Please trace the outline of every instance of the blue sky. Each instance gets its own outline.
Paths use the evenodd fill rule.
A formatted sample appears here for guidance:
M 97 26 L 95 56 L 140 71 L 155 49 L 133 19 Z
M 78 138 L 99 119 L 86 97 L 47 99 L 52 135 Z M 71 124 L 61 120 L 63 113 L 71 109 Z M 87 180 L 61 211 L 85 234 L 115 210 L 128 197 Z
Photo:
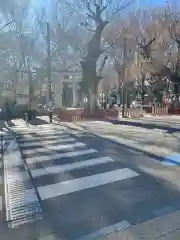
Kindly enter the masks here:
M 168 2 L 172 2 L 172 0 L 171 1 L 167 0 L 134 0 L 138 3 L 139 3 L 140 6 L 145 5 L 143 6 L 148 5 L 163 5 Z M 52 0 L 31 0 L 34 6 L 38 7 L 43 6 L 47 6 L 48 8 L 48 6 Z
M 45 6 L 43 7 L 47 6 L 48 7 L 50 1 L 48 0 L 31 0 L 32 4 L 36 7 L 40 7 Z
M 167 2 L 172 2 L 172 0 L 168 1 L 170 0 L 136 0 L 137 3 L 139 3 L 139 6 L 147 6 L 145 5 L 154 6 L 158 6 L 167 4 Z

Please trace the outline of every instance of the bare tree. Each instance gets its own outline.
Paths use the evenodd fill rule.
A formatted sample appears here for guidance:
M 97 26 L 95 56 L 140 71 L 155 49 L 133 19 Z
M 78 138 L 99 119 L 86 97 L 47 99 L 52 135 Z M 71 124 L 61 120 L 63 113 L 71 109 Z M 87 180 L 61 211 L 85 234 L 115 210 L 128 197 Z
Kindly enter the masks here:
M 102 35 L 104 30 L 108 25 L 111 21 L 106 17 L 104 17 L 107 10 L 108 12 L 109 8 L 109 7 L 108 3 L 103 3 L 103 1 L 96 1 L 93 3 L 86 1 L 84 1 L 85 6 L 87 11 L 87 17 L 86 21 L 81 24 L 89 31 L 92 32 L 92 36 L 91 40 L 87 43 L 87 51 L 81 62 L 83 76 L 83 80 L 86 84 L 88 89 L 88 95 L 90 107 L 93 111 L 94 110 L 96 105 L 98 84 L 102 78 L 98 73 L 97 68 L 97 64 L 99 57 L 103 54 L 104 50 L 102 47 Z M 116 10 L 111 12 L 111 18 L 116 11 L 116 13 L 123 8 L 124 8 L 130 4 L 130 2 L 127 3 L 127 4 L 119 6 Z
M 29 77 L 30 93 L 32 92 L 31 84 L 31 80 L 32 76 L 31 71 L 33 59 L 35 57 L 36 59 L 35 52 L 35 42 L 37 38 L 37 34 L 36 28 L 32 28 L 31 24 L 29 24 L 28 20 L 30 8 L 29 1 L 20 2 L 14 0 L 10 5 L 8 1 L 3 5 L 4 13 L 4 19 L 13 19 L 9 23 L 5 25 L 6 31 L 3 31 L 2 34 L 7 41 L 1 45 L 1 49 L 3 53 L 1 56 L 2 62 L 4 62 L 4 68 L 8 71 L 11 76 L 11 85 L 13 89 L 15 98 L 16 96 L 16 91 L 18 84 L 18 72 L 26 72 Z

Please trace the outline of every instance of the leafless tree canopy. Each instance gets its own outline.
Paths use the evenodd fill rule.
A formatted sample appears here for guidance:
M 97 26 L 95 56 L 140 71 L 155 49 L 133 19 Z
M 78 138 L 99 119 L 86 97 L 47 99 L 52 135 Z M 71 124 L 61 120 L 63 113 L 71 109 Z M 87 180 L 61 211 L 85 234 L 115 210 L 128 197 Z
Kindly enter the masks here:
M 106 86 L 111 86 L 107 84 L 107 76 L 111 78 L 108 72 L 112 72 L 113 85 L 118 80 L 123 81 L 125 66 L 126 68 L 126 78 L 130 81 L 136 81 L 144 75 L 148 74 L 157 79 L 157 75 L 162 77 L 166 76 L 177 85 L 179 81 L 180 67 L 180 12 L 168 6 L 161 7 L 154 9 L 148 8 L 139 10 L 135 9 L 135 1 L 108 0 L 55 0 L 47 7 L 37 8 L 32 4 L 30 0 L 8 0 L 0 2 L 0 70 L 7 79 L 11 79 L 14 72 L 18 69 L 29 71 L 33 71 L 33 69 L 43 69 L 47 68 L 47 40 L 46 23 L 50 22 L 51 48 L 51 54 L 52 68 L 57 70 L 70 69 L 76 71 L 80 71 L 82 75 L 81 90 L 91 98 L 90 101 L 94 107 L 99 84 L 106 79 Z M 124 39 L 126 39 L 126 53 L 123 55 L 124 43 Z

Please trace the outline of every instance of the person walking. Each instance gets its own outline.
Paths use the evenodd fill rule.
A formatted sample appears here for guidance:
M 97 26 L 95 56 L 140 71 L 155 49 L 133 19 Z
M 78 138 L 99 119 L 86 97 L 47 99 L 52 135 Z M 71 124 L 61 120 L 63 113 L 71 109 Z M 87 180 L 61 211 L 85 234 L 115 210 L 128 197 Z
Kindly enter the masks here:
M 12 118 L 11 114 L 11 110 L 9 105 L 7 102 L 6 107 L 6 120 L 9 125 L 11 121 L 11 116 Z

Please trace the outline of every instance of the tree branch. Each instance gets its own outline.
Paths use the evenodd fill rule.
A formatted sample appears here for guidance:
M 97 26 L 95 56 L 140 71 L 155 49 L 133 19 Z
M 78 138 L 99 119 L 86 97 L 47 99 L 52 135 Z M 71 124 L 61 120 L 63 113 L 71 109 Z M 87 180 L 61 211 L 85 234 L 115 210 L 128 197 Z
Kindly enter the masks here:
M 91 9 L 89 1 L 86 5 L 87 8 L 89 12 L 88 16 L 92 18 L 93 19 L 95 19 L 96 15 L 94 11 Z
M 100 75 L 102 72 L 108 58 L 108 56 L 104 56 L 104 58 L 102 62 L 101 66 L 99 70 L 98 75 L 100 78 Z
M 5 25 L 1 27 L 0 30 L 1 31 L 8 26 L 14 22 L 16 21 L 14 20 L 13 20 L 9 22 L 5 24 L 3 24 Z
M 124 5 L 117 9 L 116 10 L 114 13 L 119 12 L 123 10 L 132 4 L 135 0 L 130 0 L 129 2 L 124 4 Z
M 114 45 L 115 45 L 118 40 L 126 33 L 127 33 L 128 29 L 127 27 L 126 29 L 124 29 L 123 33 L 118 33 L 120 34 L 116 37 L 115 41 L 114 39 L 113 41 L 108 47 L 103 50 L 102 49 L 102 53 L 106 51 L 112 47 Z M 121 48 L 121 47 L 120 46 L 120 48 Z

